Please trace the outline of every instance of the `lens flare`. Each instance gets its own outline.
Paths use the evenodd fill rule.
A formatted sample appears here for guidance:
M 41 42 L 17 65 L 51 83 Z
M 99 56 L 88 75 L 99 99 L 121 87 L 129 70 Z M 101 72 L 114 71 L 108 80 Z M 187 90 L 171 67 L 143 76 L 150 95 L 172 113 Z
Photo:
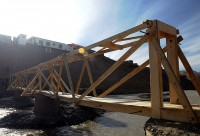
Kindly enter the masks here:
M 78 51 L 79 53 L 83 54 L 85 52 L 84 48 L 79 48 Z

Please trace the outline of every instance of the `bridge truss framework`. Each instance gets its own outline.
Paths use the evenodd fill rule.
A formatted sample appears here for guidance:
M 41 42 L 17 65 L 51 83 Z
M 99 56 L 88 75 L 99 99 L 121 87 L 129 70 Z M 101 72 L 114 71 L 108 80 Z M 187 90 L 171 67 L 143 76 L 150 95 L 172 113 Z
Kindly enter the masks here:
M 179 46 L 179 42 L 183 40 L 181 36 L 179 36 L 179 31 L 174 27 L 157 20 L 148 20 L 137 26 L 86 47 L 84 47 L 84 54 L 79 53 L 78 50 L 73 52 L 62 55 L 54 59 L 25 70 L 15 73 L 10 76 L 10 85 L 8 90 L 22 90 L 22 96 L 30 96 L 39 93 L 53 98 L 57 98 L 63 101 L 70 102 L 80 105 L 104 109 L 107 110 L 116 111 L 147 116 L 159 119 L 163 119 L 193 123 L 200 123 L 200 106 L 191 105 L 180 84 L 179 73 L 179 59 L 180 59 L 190 77 L 192 82 L 198 93 L 200 96 L 200 84 L 185 56 Z M 124 99 L 107 98 L 106 96 L 118 87 L 131 78 L 147 67 L 149 64 L 150 70 L 150 85 L 151 101 L 136 101 L 130 102 L 130 100 Z M 147 60 L 105 91 L 98 95 L 97 94 L 95 88 L 100 84 L 128 58 L 139 48 L 146 43 L 148 43 L 149 51 L 149 59 Z M 88 60 L 93 57 L 118 50 L 122 50 L 127 48 L 128 49 L 112 66 L 95 81 L 93 79 Z M 83 65 L 80 74 L 76 87 L 74 87 L 70 71 L 70 64 L 78 61 L 83 61 Z M 169 81 L 170 103 L 163 102 L 162 73 L 162 67 L 163 67 L 168 77 Z M 91 84 L 87 90 L 81 94 L 79 92 L 81 81 L 86 70 Z M 65 69 L 67 74 L 68 83 L 62 79 L 63 69 Z M 166 39 L 166 46 L 162 49 L 160 41 L 162 39 Z M 99 50 L 91 53 L 86 52 L 97 47 L 101 48 Z M 88 96 L 92 92 L 94 96 Z M 44 88 L 49 88 L 48 90 L 44 90 Z M 144 35 L 140 35 L 142 31 Z

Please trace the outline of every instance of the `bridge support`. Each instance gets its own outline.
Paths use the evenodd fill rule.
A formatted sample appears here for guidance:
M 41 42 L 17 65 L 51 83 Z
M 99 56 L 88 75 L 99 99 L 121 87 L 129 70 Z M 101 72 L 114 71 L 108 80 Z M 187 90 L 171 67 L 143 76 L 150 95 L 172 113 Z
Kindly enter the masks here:
M 21 95 L 22 91 L 15 91 L 14 89 L 14 106 L 15 108 L 24 107 L 28 106 L 33 104 L 32 99 L 30 97 L 22 96 Z
M 38 95 L 35 95 L 35 99 L 34 112 L 37 118 L 46 120 L 50 119 L 48 120 L 55 120 L 56 116 L 57 112 L 58 114 L 59 106 L 59 101 L 55 99 L 51 98 L 48 97 L 40 94 L 36 94 Z

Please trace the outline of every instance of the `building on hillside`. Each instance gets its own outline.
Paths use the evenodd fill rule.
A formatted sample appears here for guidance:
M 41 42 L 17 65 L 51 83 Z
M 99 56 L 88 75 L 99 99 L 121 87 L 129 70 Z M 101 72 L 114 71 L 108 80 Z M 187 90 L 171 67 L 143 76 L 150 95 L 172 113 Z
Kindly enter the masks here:
M 49 47 L 51 48 L 63 50 L 70 51 L 70 52 L 74 50 L 73 49 L 69 44 L 66 44 L 50 40 L 44 39 L 37 37 L 31 36 L 33 37 L 28 38 L 26 42 L 30 44 L 42 46 Z
M 0 34 L 0 43 L 7 44 L 12 44 L 11 36 L 4 35 Z
M 26 41 L 27 37 L 25 34 L 20 34 L 17 38 L 16 40 L 18 41 L 16 41 L 18 45 L 24 45 L 25 46 L 26 45 Z

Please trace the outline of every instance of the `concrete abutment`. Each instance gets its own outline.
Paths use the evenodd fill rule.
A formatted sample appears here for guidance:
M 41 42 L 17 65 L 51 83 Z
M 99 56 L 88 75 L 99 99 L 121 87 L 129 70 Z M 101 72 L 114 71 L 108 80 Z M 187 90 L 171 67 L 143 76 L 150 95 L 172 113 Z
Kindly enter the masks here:
M 36 117 L 40 119 L 51 120 L 55 120 L 56 118 L 56 116 L 59 110 L 59 100 L 57 99 L 51 98 L 40 94 L 36 94 L 38 95 L 35 95 L 34 114 L 35 112 Z

